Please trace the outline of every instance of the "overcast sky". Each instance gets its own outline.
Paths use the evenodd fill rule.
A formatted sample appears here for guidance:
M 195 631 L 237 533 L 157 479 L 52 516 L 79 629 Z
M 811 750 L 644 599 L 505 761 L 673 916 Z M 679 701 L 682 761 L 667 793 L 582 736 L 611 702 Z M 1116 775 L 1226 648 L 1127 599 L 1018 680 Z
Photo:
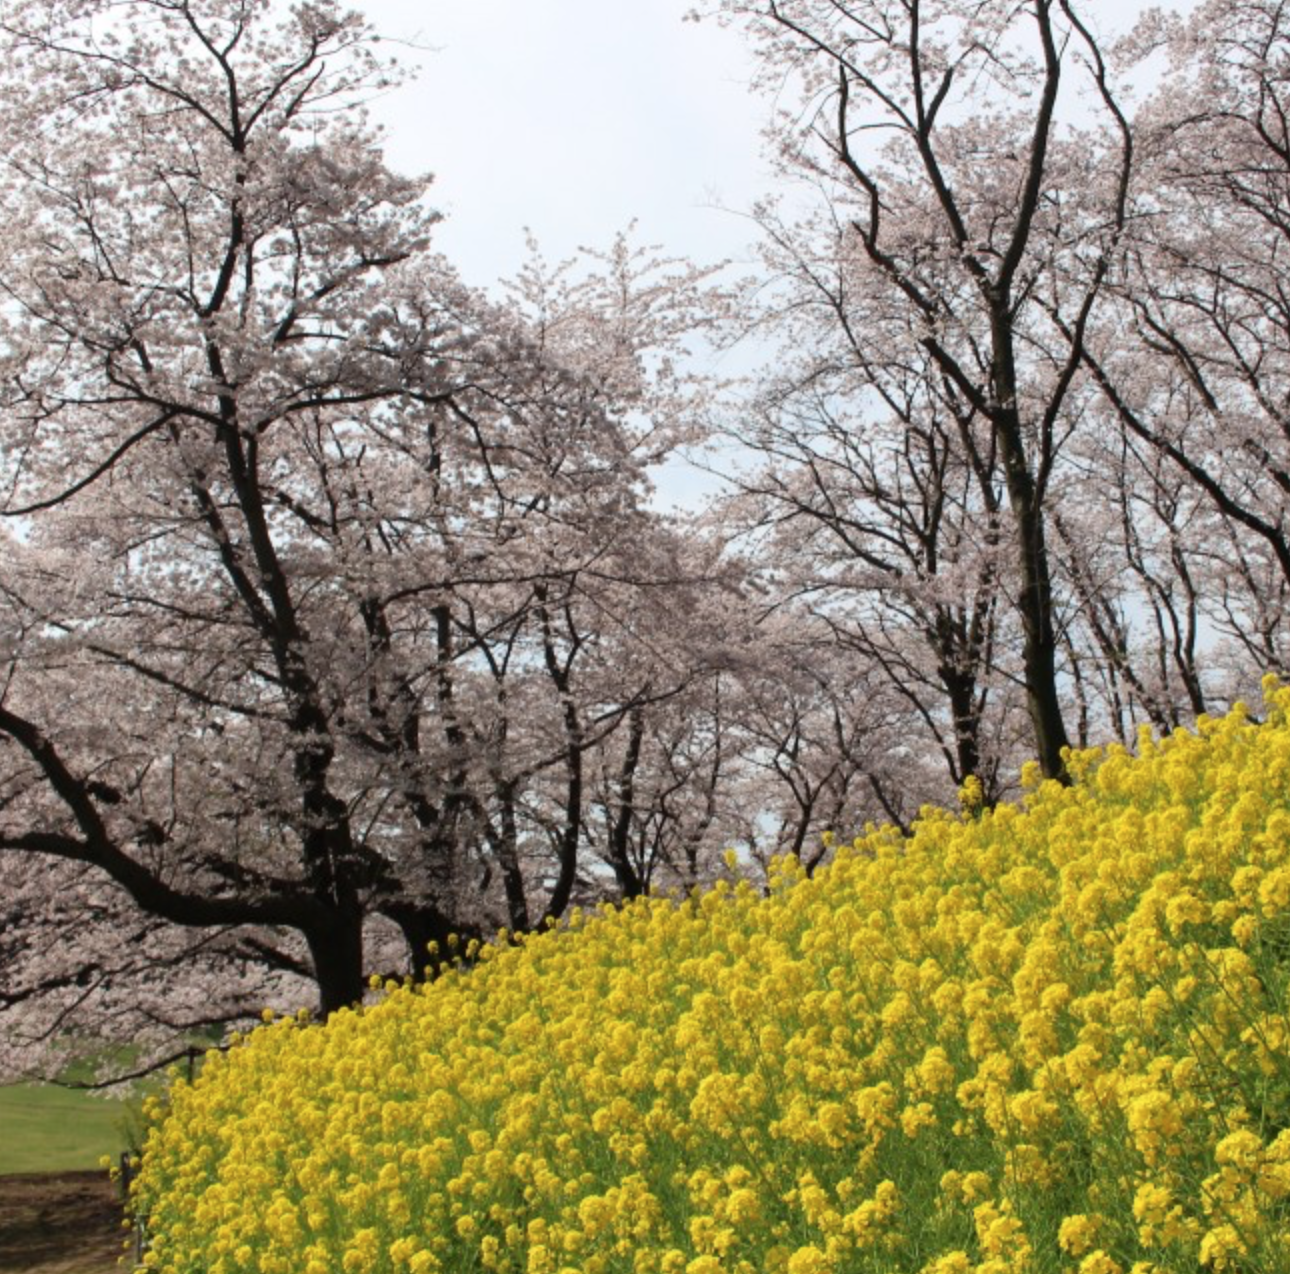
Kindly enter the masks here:
M 524 256 L 524 227 L 533 228 L 549 258 L 560 259 L 581 244 L 602 246 L 636 217 L 643 241 L 661 243 L 674 253 L 711 261 L 732 255 L 750 238 L 746 222 L 714 205 L 745 209 L 769 183 L 759 156 L 762 103 L 748 94 L 750 68 L 739 36 L 710 24 L 683 23 L 689 0 L 354 0 L 382 35 L 411 40 L 427 51 L 406 50 L 404 56 L 421 67 L 420 79 L 380 104 L 377 114 L 391 129 L 389 157 L 398 169 L 435 172 L 437 205 L 447 216 L 439 244 L 471 283 L 485 285 L 513 271 Z

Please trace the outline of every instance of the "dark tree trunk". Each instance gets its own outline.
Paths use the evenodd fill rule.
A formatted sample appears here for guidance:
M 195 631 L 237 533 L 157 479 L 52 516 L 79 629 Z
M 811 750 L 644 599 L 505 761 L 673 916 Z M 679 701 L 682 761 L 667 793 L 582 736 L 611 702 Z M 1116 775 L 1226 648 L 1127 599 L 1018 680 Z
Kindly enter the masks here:
M 327 1018 L 342 1008 L 351 1007 L 361 1002 L 365 989 L 363 962 L 363 914 L 356 898 L 350 898 L 332 909 L 332 923 L 324 928 L 306 930 L 305 935 L 313 963 L 318 988 L 320 1017 Z
M 621 895 L 624 899 L 638 897 L 644 890 L 644 882 L 632 862 L 630 852 L 631 834 L 635 821 L 635 793 L 634 780 L 640 759 L 644 735 L 644 710 L 637 704 L 629 714 L 629 733 L 627 746 L 618 778 L 618 807 L 610 829 L 609 856 Z
M 971 775 L 984 780 L 980 772 L 980 719 L 977 705 L 976 680 L 973 674 L 943 663 L 937 672 L 949 698 L 955 734 L 955 756 L 958 772 L 951 776 L 959 786 Z
M 1049 553 L 1046 542 L 1041 486 L 1029 467 L 1017 403 L 1018 389 L 1010 322 L 1011 300 L 1006 292 L 992 298 L 997 309 L 994 315 L 994 366 L 992 370 L 992 423 L 1004 467 L 1005 481 L 1018 549 L 1020 584 L 1018 606 L 1023 632 L 1023 672 L 1028 708 L 1041 770 L 1046 777 L 1069 781 L 1062 752 L 1070 746 L 1057 689 L 1056 657 L 1057 647 Z
M 432 904 L 393 903 L 382 908 L 382 914 L 399 926 L 408 948 L 410 973 L 415 981 L 431 980 L 439 973 L 439 964 L 448 958 L 450 952 L 449 937 L 466 941 L 472 938 L 482 939 L 482 931 L 476 926 L 461 924 Z M 438 958 L 432 959 L 429 951 L 432 943 Z
M 1068 777 L 1062 752 L 1070 746 L 1057 689 L 1056 655 L 1057 642 L 1053 616 L 1053 598 L 1042 511 L 1034 495 L 1034 484 L 1027 473 L 1023 482 L 1014 483 L 1009 464 L 1009 488 L 1016 525 L 1021 570 L 1020 615 L 1023 631 L 1023 670 L 1027 700 L 1040 766 L 1045 777 L 1066 781 Z

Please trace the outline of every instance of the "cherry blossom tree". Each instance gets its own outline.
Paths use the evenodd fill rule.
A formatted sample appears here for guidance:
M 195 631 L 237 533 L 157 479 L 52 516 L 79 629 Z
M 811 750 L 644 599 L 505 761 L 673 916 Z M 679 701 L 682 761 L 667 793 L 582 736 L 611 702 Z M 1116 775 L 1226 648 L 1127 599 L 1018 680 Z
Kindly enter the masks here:
M 782 103 L 773 128 L 782 172 L 803 184 L 817 211 L 795 219 L 796 202 L 764 214 L 773 243 L 788 246 L 797 264 L 789 274 L 782 307 L 791 314 L 806 303 L 826 312 L 858 351 L 859 378 L 884 399 L 894 396 L 887 382 L 907 376 L 924 360 L 933 366 L 923 383 L 943 400 L 944 416 L 984 435 L 999 471 L 1013 557 L 1011 599 L 1020 626 L 1022 675 L 1035 746 L 1045 773 L 1060 777 L 1067 738 L 1059 685 L 1059 641 L 1048 515 L 1062 447 L 1081 410 L 1085 335 L 1103 295 L 1124 223 L 1133 156 L 1132 136 L 1101 51 L 1075 6 L 1065 0 L 1032 0 L 1024 4 L 872 0 L 843 6 L 830 0 L 725 0 L 711 7 L 746 28 L 761 59 L 763 84 Z M 1081 84 L 1103 127 L 1077 126 L 1072 97 Z M 856 415 L 870 404 L 851 396 Z
M 7 248 L 0 270 L 0 460 L 9 549 L 0 580 L 0 867 L 7 885 L 0 1018 L 29 1066 L 37 1046 L 124 1036 L 155 1044 L 242 1017 L 259 1002 L 298 1005 L 313 987 L 324 1014 L 360 1000 L 370 968 L 422 971 L 430 943 L 558 916 L 575 892 L 584 833 L 583 754 L 650 701 L 652 680 L 611 682 L 606 617 L 648 610 L 688 569 L 646 501 L 648 469 L 683 437 L 691 390 L 676 364 L 703 279 L 617 242 L 604 256 L 570 269 L 530 268 L 505 304 L 472 293 L 431 249 L 427 183 L 389 170 L 361 102 L 397 78 L 361 18 L 326 0 L 278 10 L 257 0 L 34 0 L 6 5 L 0 24 L 7 67 L 0 110 L 9 174 L 0 198 Z
M 936 756 L 923 751 L 909 731 L 909 709 L 878 663 L 859 665 L 808 606 L 780 606 L 759 624 L 760 638 L 774 655 L 774 662 L 746 671 L 740 708 L 742 765 L 737 776 L 734 823 L 740 848 L 764 870 L 776 856 L 795 855 L 809 873 L 825 860 L 836 838 L 871 823 L 890 823 L 906 831 L 921 805 L 938 793 Z
M 1157 454 L 1206 507 L 1191 544 L 1213 566 L 1200 603 L 1213 643 L 1227 645 L 1227 696 L 1256 685 L 1258 672 L 1288 666 L 1283 600 L 1290 577 L 1290 544 L 1285 531 L 1290 458 L 1285 406 L 1290 374 L 1290 317 L 1283 280 L 1290 222 L 1290 140 L 1286 127 L 1290 28 L 1281 6 L 1256 0 L 1202 5 L 1185 20 L 1152 18 L 1139 29 L 1129 50 L 1166 56 L 1166 80 L 1138 115 L 1143 163 L 1133 193 L 1131 229 L 1116 286 L 1122 318 L 1087 344 L 1083 356 L 1102 389 L 1113 428 Z
M 1287 667 L 1290 326 L 1281 269 L 1289 223 L 1285 16 L 1271 0 L 1210 1 L 1188 20 L 1149 16 L 1126 41 L 1099 44 L 1074 0 L 710 0 L 709 9 L 748 30 L 779 108 L 770 131 L 783 187 L 754 210 L 764 236 L 760 274 L 742 289 L 637 244 L 630 232 L 564 263 L 531 258 L 495 299 L 468 288 L 436 250 L 428 180 L 392 172 L 362 104 L 401 79 L 364 20 L 330 0 L 11 0 L 1 8 L 0 215 L 0 1073 L 55 1073 L 72 1049 L 131 1039 L 146 1064 L 272 1005 L 336 1011 L 361 999 L 369 972 L 415 977 L 460 941 L 552 923 L 574 906 L 710 882 L 731 850 L 754 873 L 788 852 L 813 870 L 839 836 L 873 819 L 901 828 L 974 775 L 992 802 L 1032 751 L 1060 779 L 1066 744 L 1130 739 L 1143 719 L 1163 732 L 1248 692 L 1262 670 Z M 727 494 L 686 519 L 650 507 L 652 467 L 713 440 L 732 449 Z M 691 342 L 749 327 L 774 346 L 769 365 L 739 394 L 692 370 Z M 1116 78 L 1149 54 L 1165 58 L 1166 79 L 1130 119 Z
M 651 645 L 658 686 L 673 683 L 678 691 L 633 709 L 628 728 L 609 737 L 596 755 L 590 846 L 613 873 L 618 891 L 628 897 L 653 889 L 689 891 L 723 873 L 729 852 L 754 879 L 764 876 L 774 857 L 793 854 L 811 871 L 824 860 L 839 829 L 858 828 L 870 821 L 908 826 L 919 806 L 935 793 L 934 765 L 928 766 L 907 733 L 908 712 L 876 666 L 861 672 L 810 607 L 774 600 L 747 561 L 733 553 L 712 574 L 714 585 L 693 596 L 694 612 L 670 627 L 670 641 Z M 728 529 L 726 517 L 708 516 Z M 701 661 L 685 652 L 702 650 Z M 675 674 L 688 669 L 684 684 Z
M 1214 553 L 1214 519 L 1204 495 L 1160 452 L 1114 421 L 1102 420 L 1099 428 L 1087 428 L 1072 449 L 1062 501 L 1054 514 L 1058 567 L 1072 605 L 1063 629 L 1081 747 L 1109 737 L 1131 744 L 1137 725 L 1144 721 L 1165 733 L 1194 719 L 1222 698 L 1213 664 L 1212 602 L 1221 591 L 1222 570 Z
M 937 374 L 929 358 L 918 359 L 901 374 L 891 365 L 879 372 L 850 321 L 849 285 L 842 270 L 793 258 L 821 304 L 799 294 L 778 326 L 795 352 L 778 362 L 777 374 L 763 378 L 755 403 L 738 420 L 737 435 L 755 458 L 736 478 L 737 493 L 723 504 L 726 520 L 757 540 L 776 567 L 775 587 L 805 602 L 821 628 L 842 652 L 857 684 L 879 679 L 905 706 L 907 743 L 943 758 L 950 794 L 971 774 L 980 778 L 991 798 L 998 795 L 1002 754 L 997 750 L 1000 712 L 1017 706 L 1005 679 L 1007 610 L 1000 603 L 1003 583 L 1011 577 L 1001 506 L 1001 475 L 992 449 L 969 416 L 955 419 L 927 387 Z

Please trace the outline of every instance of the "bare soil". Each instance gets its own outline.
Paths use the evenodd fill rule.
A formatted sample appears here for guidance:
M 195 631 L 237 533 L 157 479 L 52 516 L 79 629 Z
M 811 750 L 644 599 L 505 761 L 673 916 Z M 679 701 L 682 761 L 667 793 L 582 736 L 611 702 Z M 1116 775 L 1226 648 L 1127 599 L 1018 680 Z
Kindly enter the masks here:
M 131 1264 L 118 1265 L 128 1233 L 122 1226 L 123 1213 L 118 1189 L 103 1170 L 0 1176 L 0 1274 L 119 1274 Z

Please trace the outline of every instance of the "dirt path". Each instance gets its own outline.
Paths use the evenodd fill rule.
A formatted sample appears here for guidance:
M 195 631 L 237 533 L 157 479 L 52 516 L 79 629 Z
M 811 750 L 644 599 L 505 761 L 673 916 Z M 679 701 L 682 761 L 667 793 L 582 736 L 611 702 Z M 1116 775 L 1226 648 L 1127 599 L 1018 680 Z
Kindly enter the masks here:
M 119 1274 L 128 1267 L 117 1264 L 126 1234 L 121 1227 L 122 1214 L 117 1190 L 104 1171 L 0 1176 L 0 1274 Z

